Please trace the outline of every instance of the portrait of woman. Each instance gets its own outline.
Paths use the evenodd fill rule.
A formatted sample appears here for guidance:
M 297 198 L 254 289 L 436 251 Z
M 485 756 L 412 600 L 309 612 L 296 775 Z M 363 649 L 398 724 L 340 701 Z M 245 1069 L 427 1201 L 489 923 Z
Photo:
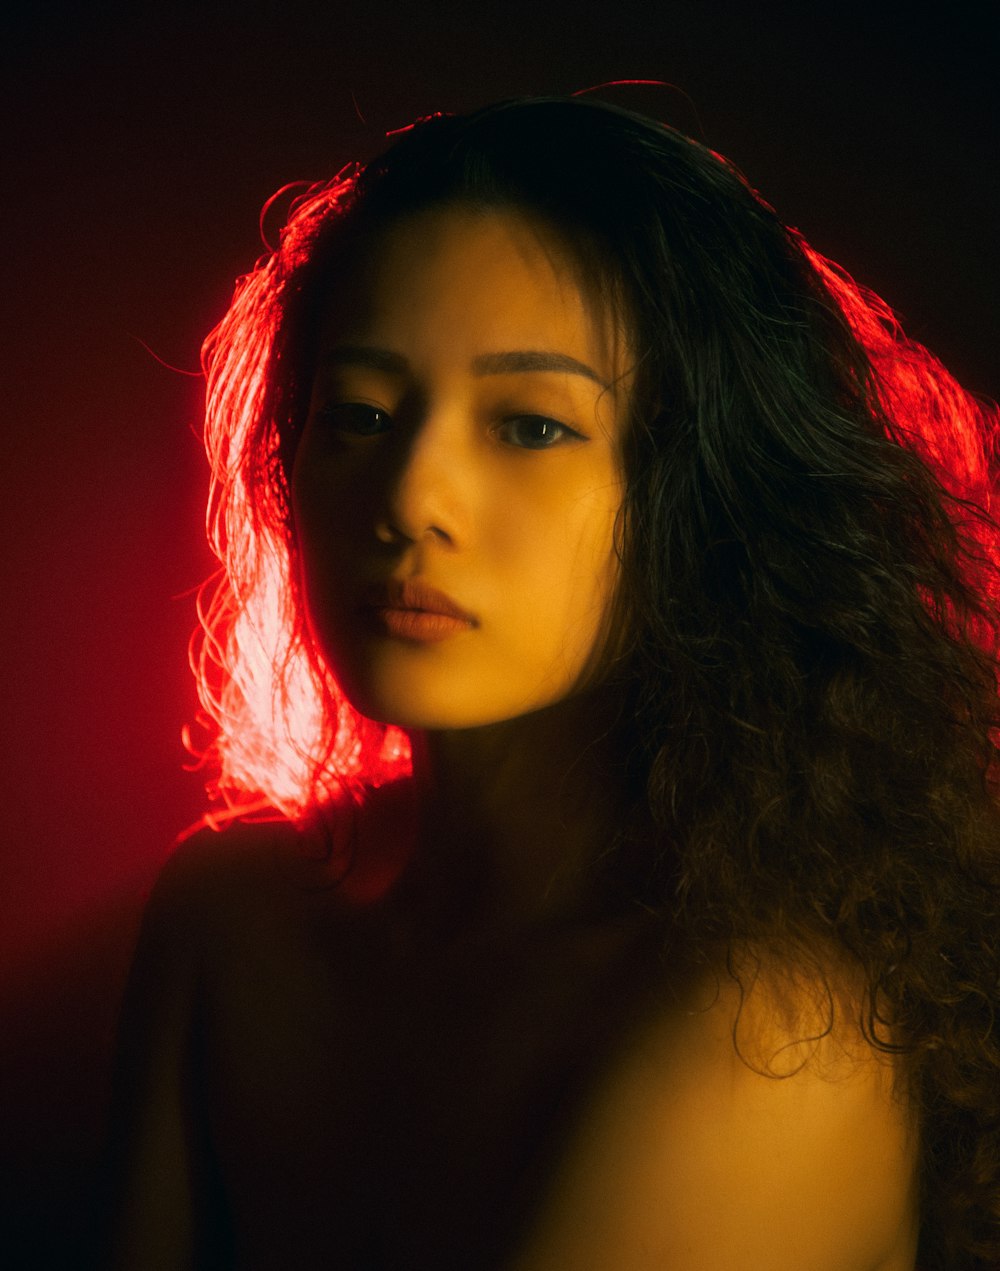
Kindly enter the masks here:
M 113 1135 L 112 1265 L 118 1268 L 579 1271 L 938 1271 L 1000 1264 L 999 815 L 997 800 L 998 527 L 991 513 L 995 416 L 901 329 L 888 306 L 807 244 L 724 157 L 658 121 L 586 95 L 512 98 L 465 114 L 433 114 L 393 134 L 378 157 L 283 195 L 286 223 L 204 345 L 210 532 L 222 571 L 203 593 L 192 658 L 208 728 L 213 811 L 167 862 L 146 911 L 121 1021 Z

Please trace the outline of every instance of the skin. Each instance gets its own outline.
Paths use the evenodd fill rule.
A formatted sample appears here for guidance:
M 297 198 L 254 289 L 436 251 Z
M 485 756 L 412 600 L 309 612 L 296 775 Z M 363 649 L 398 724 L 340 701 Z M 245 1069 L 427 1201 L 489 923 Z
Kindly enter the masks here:
M 241 1271 L 340 1266 L 491 1266 L 517 1271 L 913 1271 L 917 1238 L 916 1131 L 889 1060 L 873 1054 L 856 1029 L 858 989 L 831 956 L 836 1015 L 820 984 L 787 979 L 780 965 L 747 971 L 745 1001 L 721 968 L 688 966 L 661 923 L 624 906 L 595 912 L 592 862 L 609 843 L 624 801 L 606 731 L 614 704 L 600 682 L 618 566 L 615 542 L 628 388 L 627 341 L 580 284 L 567 253 L 544 227 L 519 214 L 452 208 L 418 216 L 388 230 L 341 288 L 326 321 L 310 413 L 293 472 L 293 511 L 312 634 L 359 710 L 412 731 L 421 848 L 395 884 L 373 901 L 329 883 L 325 851 L 286 827 L 248 825 L 194 839 L 169 860 L 148 907 L 125 1009 L 115 1148 L 122 1185 L 112 1262 L 117 1271 L 180 1271 L 231 1218 Z M 414 575 L 447 592 L 477 620 L 441 643 L 417 644 L 371 631 L 354 603 L 370 582 Z M 510 1150 L 571 1092 L 572 1124 L 532 1185 L 528 1211 L 511 1204 L 525 1165 Z M 482 356 L 528 350 L 555 352 L 588 365 L 611 390 L 567 370 L 476 374 Z M 384 786 L 359 818 L 359 861 L 395 843 L 399 792 Z M 393 353 L 393 371 L 334 362 L 330 354 L 349 345 Z M 555 419 L 573 434 L 521 431 L 526 415 Z M 373 1230 L 389 1250 L 382 1264 L 370 1261 Z
M 430 851 L 452 857 L 473 839 L 486 905 L 509 914 L 583 903 L 576 890 L 578 867 L 609 835 L 619 799 L 608 758 L 597 741 L 609 706 L 598 687 L 607 622 L 619 567 L 615 538 L 623 484 L 621 453 L 630 384 L 623 333 L 582 288 L 572 261 L 553 233 L 523 214 L 452 207 L 421 213 L 386 230 L 336 295 L 322 333 L 309 412 L 292 475 L 293 514 L 312 634 L 352 704 L 366 716 L 404 726 L 415 734 L 416 768 Z M 422 580 L 451 596 L 476 622 L 440 643 L 416 643 L 370 629 L 358 611 L 367 586 L 390 578 Z M 573 369 L 513 369 L 499 357 L 527 351 L 557 356 Z M 379 350 L 379 364 L 348 350 Z
M 488 926 L 446 943 L 425 919 L 417 887 L 360 908 L 313 876 L 297 845 L 270 826 L 249 826 L 191 841 L 170 859 L 148 906 L 124 1015 L 118 1149 L 122 1179 L 113 1266 L 118 1271 L 175 1271 L 201 1264 L 191 1252 L 205 1243 L 206 1185 L 217 1172 L 240 1245 L 239 1271 L 344 1267 L 482 1267 L 521 1271 L 913 1271 L 917 1237 L 916 1132 L 888 1060 L 875 1057 L 851 1025 L 852 995 L 846 990 L 832 1029 L 825 996 L 809 982 L 787 983 L 780 971 L 749 977 L 745 1003 L 724 976 L 691 977 L 654 954 L 655 979 L 641 945 L 624 949 L 611 928 L 600 941 L 552 926 L 507 934 Z M 509 1175 L 492 1169 L 518 1134 L 552 1114 L 551 1077 L 565 1091 L 596 1056 L 599 1063 L 580 1095 L 568 1139 L 534 1182 L 530 1222 L 509 1230 Z M 394 1257 L 373 1265 L 367 1247 L 371 1220 L 392 1234 Z M 499 1263 L 483 1253 L 495 1238 L 511 1243 Z M 192 1104 L 192 1057 L 201 1079 Z M 737 1019 L 742 1054 L 732 1046 Z
M 613 327 L 591 309 L 557 245 L 521 215 L 451 209 L 424 213 L 388 230 L 335 303 L 321 339 L 309 415 L 293 471 L 294 516 L 314 632 L 354 705 L 369 717 L 417 729 L 471 728 L 513 719 L 565 699 L 586 679 L 618 572 L 613 530 L 623 494 L 620 453 L 626 388 L 604 389 L 615 377 Z M 439 644 L 421 644 L 368 632 L 354 614 L 365 585 L 389 578 L 420 579 L 450 595 L 477 619 L 474 626 Z M 561 355 L 591 370 L 509 370 L 484 360 L 523 350 Z M 381 349 L 399 361 L 399 370 L 366 366 L 347 349 Z

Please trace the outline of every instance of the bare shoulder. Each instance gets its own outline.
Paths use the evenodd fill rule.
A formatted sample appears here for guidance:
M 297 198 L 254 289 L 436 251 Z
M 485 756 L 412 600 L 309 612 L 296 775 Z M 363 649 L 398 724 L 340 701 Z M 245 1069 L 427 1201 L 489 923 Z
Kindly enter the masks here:
M 275 921 L 292 896 L 301 907 L 309 896 L 328 897 L 336 890 L 337 869 L 332 863 L 328 831 L 277 820 L 257 823 L 238 821 L 219 830 L 204 828 L 179 844 L 164 862 L 146 904 L 140 942 L 177 940 L 192 958 L 221 950 L 227 934 Z
M 758 969 L 734 979 L 725 974 L 704 977 L 677 1005 L 656 1015 L 631 1046 L 592 1107 L 552 1192 L 551 1205 L 517 1271 L 547 1271 L 558 1266 L 594 1271 L 625 1265 L 637 1271 L 712 1271 L 724 1265 L 750 1271 L 913 1271 L 917 1234 L 916 1180 L 919 1138 L 895 1064 L 865 1041 L 858 1024 L 856 988 L 847 977 L 790 975 Z
M 204 830 L 179 845 L 165 861 L 146 901 L 122 1012 L 119 1043 L 129 1054 L 130 1068 L 139 1069 L 142 1048 L 176 1052 L 190 1032 L 196 994 L 204 984 L 207 968 L 218 961 L 218 952 L 232 942 L 234 933 L 259 925 L 259 913 L 266 910 L 276 877 L 290 876 L 295 863 L 298 836 L 290 824 L 236 825 L 222 832 Z M 149 1048 L 154 1036 L 158 1046 Z M 170 1046 L 163 1045 L 169 1034 Z
M 116 1268 L 172 1271 L 193 1264 L 196 1250 L 213 1249 L 220 1236 L 205 1198 L 214 1166 L 204 1135 L 204 1074 L 212 1063 L 227 1077 L 243 1073 L 265 1047 L 258 1039 L 288 1036 L 285 978 L 303 959 L 295 942 L 310 895 L 307 870 L 318 854 L 289 823 L 235 825 L 219 833 L 206 830 L 185 841 L 167 858 L 147 902 L 120 1017 L 108 1154 L 109 1216 L 108 1263 Z
M 149 899 L 154 908 L 169 907 L 192 908 L 205 899 L 214 900 L 254 887 L 278 867 L 306 857 L 308 834 L 288 821 L 235 822 L 218 830 L 206 827 L 180 842 L 166 858 Z

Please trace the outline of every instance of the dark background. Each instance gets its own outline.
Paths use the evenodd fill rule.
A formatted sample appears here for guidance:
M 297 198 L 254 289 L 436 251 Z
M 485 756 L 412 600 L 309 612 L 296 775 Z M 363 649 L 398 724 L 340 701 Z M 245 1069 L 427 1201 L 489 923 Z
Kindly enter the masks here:
M 234 281 L 260 254 L 256 214 L 267 197 L 288 180 L 326 177 L 350 159 L 375 153 L 385 132 L 433 110 L 463 110 L 506 95 L 573 91 L 620 77 L 668 80 L 675 89 L 619 88 L 606 96 L 670 121 L 734 159 L 790 223 L 894 304 L 910 327 L 975 391 L 1000 394 L 995 348 L 1000 212 L 996 100 L 991 78 L 1000 48 L 991 5 L 951 5 L 936 19 L 931 8 L 838 5 L 819 16 L 810 5 L 620 0 L 560 7 L 518 0 L 505 4 L 305 3 L 31 6 L 0 33 L 4 93 L 2 234 L 3 718 L 6 837 L 0 857 L 0 1182 L 0 1263 L 13 1268 L 85 1266 L 90 1182 L 99 1145 L 115 1009 L 143 895 L 177 832 L 200 814 L 201 779 L 185 772 L 179 731 L 196 707 L 185 658 L 196 586 L 211 568 L 201 533 L 204 474 L 196 436 L 200 381 L 165 369 L 143 346 L 174 367 L 197 370 L 200 340 L 224 310 Z

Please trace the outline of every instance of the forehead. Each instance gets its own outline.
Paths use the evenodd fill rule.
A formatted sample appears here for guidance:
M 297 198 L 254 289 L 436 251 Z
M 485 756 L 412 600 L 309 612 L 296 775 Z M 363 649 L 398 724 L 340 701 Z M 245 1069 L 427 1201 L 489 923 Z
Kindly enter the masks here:
M 597 363 L 608 381 L 619 375 L 626 342 L 623 329 L 598 281 L 591 278 L 567 240 L 537 216 L 515 209 L 484 209 L 456 205 L 417 212 L 359 237 L 334 279 L 323 310 L 324 341 L 365 336 L 416 347 L 430 339 L 446 339 L 456 352 L 468 346 L 474 352 L 497 352 L 512 348 L 551 349 Z

